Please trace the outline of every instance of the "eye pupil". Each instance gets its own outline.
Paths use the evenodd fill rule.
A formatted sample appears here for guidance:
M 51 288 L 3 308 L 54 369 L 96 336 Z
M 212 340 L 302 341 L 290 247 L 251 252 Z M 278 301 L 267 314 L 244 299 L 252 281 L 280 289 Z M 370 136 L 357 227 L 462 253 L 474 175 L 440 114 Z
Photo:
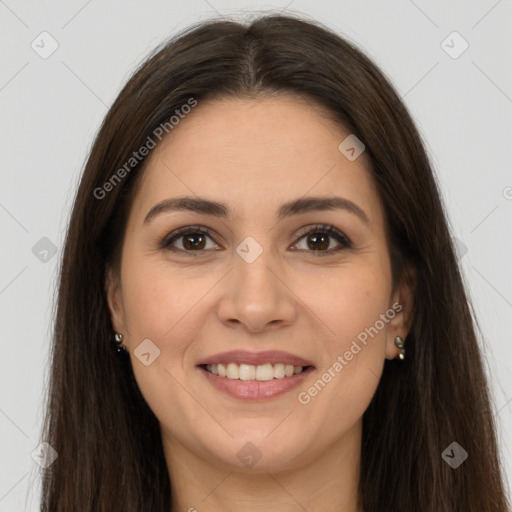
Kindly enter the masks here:
M 203 249 L 204 247 L 204 243 L 205 239 L 203 235 L 199 233 L 193 233 L 183 236 L 183 244 L 186 249 Z M 192 240 L 192 244 L 189 244 L 190 240 Z M 201 244 L 202 241 L 202 246 Z
M 308 246 L 314 250 L 323 249 L 327 249 L 329 245 L 329 236 L 325 235 L 326 234 L 313 233 L 308 236 Z M 311 247 L 309 244 L 310 241 L 313 241 L 313 245 Z M 316 243 L 319 242 L 321 243 Z

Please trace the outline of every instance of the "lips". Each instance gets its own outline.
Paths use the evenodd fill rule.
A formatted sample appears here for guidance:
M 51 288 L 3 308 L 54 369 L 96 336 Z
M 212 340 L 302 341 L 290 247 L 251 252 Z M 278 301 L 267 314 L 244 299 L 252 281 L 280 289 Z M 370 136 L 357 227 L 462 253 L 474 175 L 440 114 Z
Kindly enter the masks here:
M 257 401 L 273 399 L 285 394 L 296 388 L 308 378 L 314 370 L 312 366 L 308 367 L 300 373 L 289 377 L 264 381 L 253 380 L 247 381 L 236 379 L 231 379 L 213 374 L 207 371 L 200 365 L 198 369 L 207 381 L 217 390 L 229 396 L 238 400 L 249 401 Z
M 239 350 L 234 350 L 213 355 L 198 362 L 197 366 L 214 365 L 221 364 L 227 366 L 229 363 L 244 364 L 255 366 L 270 364 L 272 365 L 280 363 L 286 365 L 300 366 L 305 367 L 314 366 L 312 362 L 290 353 L 276 350 L 259 352 L 257 353 Z
M 214 388 L 238 400 L 248 400 L 252 401 L 267 400 L 281 396 L 295 388 L 314 371 L 314 366 L 310 361 L 290 353 L 281 351 L 267 351 L 256 353 L 245 351 L 230 351 L 217 354 L 201 360 L 197 365 L 201 373 Z M 223 373 L 225 367 L 227 375 L 221 376 L 219 370 Z M 236 371 L 242 369 L 240 375 L 236 375 Z M 274 371 L 274 375 L 270 375 L 270 368 Z M 255 374 L 250 373 L 254 370 Z

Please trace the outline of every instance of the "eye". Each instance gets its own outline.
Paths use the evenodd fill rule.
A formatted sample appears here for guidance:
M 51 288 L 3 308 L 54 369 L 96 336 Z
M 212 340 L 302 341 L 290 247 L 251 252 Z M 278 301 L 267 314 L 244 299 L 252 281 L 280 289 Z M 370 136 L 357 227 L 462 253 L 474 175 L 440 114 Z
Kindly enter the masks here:
M 353 247 L 351 240 L 339 230 L 333 226 L 322 224 L 309 228 L 300 235 L 299 241 L 305 238 L 306 242 L 306 251 L 311 252 L 316 252 L 315 256 L 322 256 L 334 253 L 344 249 L 349 249 Z M 327 250 L 330 245 L 330 239 L 335 239 L 341 247 Z
M 214 241 L 212 231 L 202 226 L 188 226 L 179 229 L 166 236 L 160 243 L 160 248 L 177 252 L 187 253 L 190 255 L 196 256 L 208 249 L 214 249 L 219 247 Z M 334 253 L 344 249 L 351 249 L 353 245 L 349 238 L 334 226 L 322 224 L 308 228 L 299 235 L 299 241 L 306 237 L 307 249 L 298 249 L 308 252 L 316 252 L 318 256 L 322 256 Z M 331 244 L 329 239 L 335 239 L 341 247 L 335 248 L 329 248 Z M 208 247 L 207 244 L 208 239 L 213 242 L 213 247 Z M 173 245 L 178 241 L 181 247 Z
M 160 245 L 161 248 L 171 250 L 175 252 L 182 252 L 195 253 L 203 252 L 204 249 L 209 249 L 212 247 L 206 247 L 206 239 L 208 238 L 213 241 L 211 231 L 207 228 L 199 226 L 188 226 L 179 229 L 164 238 Z M 174 242 L 179 240 L 180 242 L 181 248 L 173 246 Z M 194 254 L 195 257 L 198 254 Z

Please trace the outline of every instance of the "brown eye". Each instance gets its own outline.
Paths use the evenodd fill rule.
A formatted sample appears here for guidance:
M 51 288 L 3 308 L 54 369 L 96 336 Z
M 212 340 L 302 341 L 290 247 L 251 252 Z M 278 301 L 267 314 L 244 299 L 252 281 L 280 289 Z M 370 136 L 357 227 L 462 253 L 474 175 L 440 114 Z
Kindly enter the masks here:
M 334 227 L 329 225 L 321 225 L 309 229 L 309 230 L 302 234 L 299 240 L 305 238 L 306 242 L 306 251 L 311 252 L 326 253 L 330 254 L 343 249 L 352 248 L 352 242 L 343 233 Z M 336 240 L 341 247 L 329 249 L 332 239 Z
M 330 236 L 322 233 L 312 233 L 307 236 L 307 240 L 308 248 L 315 250 L 321 250 L 328 249 L 330 244 L 330 239 L 329 241 Z
M 160 244 L 160 248 L 176 252 L 186 253 L 196 256 L 210 249 L 214 249 L 218 247 L 213 238 L 212 232 L 207 228 L 199 226 L 190 226 L 181 228 L 165 237 Z M 329 255 L 344 249 L 353 248 L 352 241 L 336 228 L 329 225 L 319 225 L 311 228 L 301 234 L 299 240 L 306 239 L 306 248 L 299 248 L 300 251 L 316 253 L 317 256 Z M 336 241 L 338 245 L 331 246 L 332 240 Z M 212 246 L 208 247 L 208 240 L 212 241 Z
M 182 244 L 185 249 L 189 249 L 194 250 L 204 249 L 205 245 L 205 236 L 201 233 L 191 233 L 181 237 L 183 240 Z
M 210 234 L 210 231 L 204 228 L 187 227 L 178 230 L 165 237 L 160 245 L 162 249 L 166 249 L 178 252 L 197 252 L 195 253 L 203 252 L 207 249 L 218 247 L 214 242 L 212 247 L 207 247 L 207 243 L 208 239 L 213 240 Z

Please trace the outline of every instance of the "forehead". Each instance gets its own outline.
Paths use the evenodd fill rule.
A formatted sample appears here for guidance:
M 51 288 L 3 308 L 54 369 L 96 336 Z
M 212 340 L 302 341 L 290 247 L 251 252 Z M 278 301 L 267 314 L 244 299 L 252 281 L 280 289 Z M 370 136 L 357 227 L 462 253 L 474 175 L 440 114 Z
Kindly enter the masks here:
M 382 212 L 370 173 L 368 159 L 364 153 L 354 161 L 349 160 L 339 149 L 339 144 L 351 134 L 338 123 L 319 105 L 301 98 L 284 96 L 276 98 L 252 99 L 217 99 L 199 103 L 150 153 L 140 187 L 133 206 L 136 216 L 143 216 L 154 203 L 171 197 L 196 195 L 227 203 L 242 217 L 251 218 L 257 210 L 261 215 L 268 209 L 276 210 L 281 203 L 304 196 L 341 195 L 357 203 L 364 208 L 373 224 L 378 223 Z

